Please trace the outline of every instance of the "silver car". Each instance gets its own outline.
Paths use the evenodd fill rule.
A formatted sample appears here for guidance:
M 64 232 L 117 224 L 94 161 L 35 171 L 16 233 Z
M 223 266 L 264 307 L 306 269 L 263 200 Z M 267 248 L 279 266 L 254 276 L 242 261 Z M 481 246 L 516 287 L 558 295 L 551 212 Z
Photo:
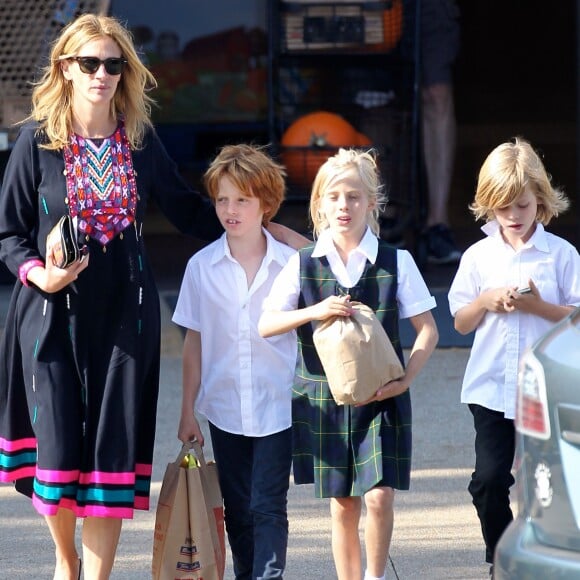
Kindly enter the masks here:
M 524 356 L 519 378 L 516 420 L 517 437 L 516 450 L 516 485 L 519 513 L 500 539 L 496 549 L 494 565 L 495 580 L 514 579 L 547 579 L 580 580 L 580 307 L 540 338 Z

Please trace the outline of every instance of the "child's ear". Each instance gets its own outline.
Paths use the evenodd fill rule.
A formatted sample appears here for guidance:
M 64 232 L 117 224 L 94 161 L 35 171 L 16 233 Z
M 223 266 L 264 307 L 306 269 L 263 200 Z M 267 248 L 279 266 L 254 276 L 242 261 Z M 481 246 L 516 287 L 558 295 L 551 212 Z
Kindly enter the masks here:
M 266 217 L 269 219 L 271 217 L 272 209 L 271 205 L 267 203 L 263 202 L 261 204 L 261 208 L 264 215 Z

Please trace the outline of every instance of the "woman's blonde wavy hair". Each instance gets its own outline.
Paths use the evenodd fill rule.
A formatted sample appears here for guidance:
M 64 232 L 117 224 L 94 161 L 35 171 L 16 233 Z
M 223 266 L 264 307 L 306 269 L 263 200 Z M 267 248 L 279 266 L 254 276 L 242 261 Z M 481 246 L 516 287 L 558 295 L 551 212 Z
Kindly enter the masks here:
M 487 221 L 495 219 L 494 210 L 511 204 L 530 186 L 537 199 L 537 211 L 536 220 L 546 226 L 555 216 L 569 208 L 569 201 L 561 190 L 552 186 L 551 179 L 538 155 L 529 142 L 520 137 L 516 137 L 511 141 L 497 146 L 488 156 L 480 169 L 475 197 L 469 208 L 477 220 L 481 219 Z
M 315 238 L 319 236 L 321 232 L 329 227 L 326 217 L 319 211 L 322 197 L 337 176 L 352 168 L 356 169 L 362 185 L 362 193 L 367 195 L 370 204 L 374 203 L 374 207 L 368 214 L 368 225 L 374 234 L 379 236 L 380 232 L 379 216 L 383 210 L 387 200 L 376 161 L 376 153 L 373 149 L 366 151 L 340 148 L 336 154 L 328 159 L 319 169 L 313 183 L 310 201 L 310 217 Z
M 42 146 L 47 149 L 58 150 L 67 145 L 72 131 L 72 84 L 64 78 L 59 58 L 65 55 L 76 55 L 81 47 L 89 42 L 108 36 L 118 45 L 127 64 L 123 70 L 115 95 L 111 102 L 111 114 L 116 118 L 123 117 L 127 136 L 132 148 L 136 149 L 140 147 L 146 130 L 152 125 L 150 117 L 153 100 L 146 92 L 157 85 L 155 78 L 143 64 L 136 53 L 131 34 L 117 19 L 109 16 L 90 14 L 84 14 L 67 25 L 52 45 L 49 63 L 44 69 L 42 77 L 34 86 L 32 94 L 32 108 L 30 116 L 26 120 L 34 120 L 40 123 L 40 129 L 46 136 L 46 141 Z

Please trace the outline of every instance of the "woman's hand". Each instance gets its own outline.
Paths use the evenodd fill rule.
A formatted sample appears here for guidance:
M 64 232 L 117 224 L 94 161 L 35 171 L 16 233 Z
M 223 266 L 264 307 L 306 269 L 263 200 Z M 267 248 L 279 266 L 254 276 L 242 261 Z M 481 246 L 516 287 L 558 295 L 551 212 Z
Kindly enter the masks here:
M 49 293 L 56 293 L 77 279 L 79 275 L 89 265 L 89 254 L 84 254 L 77 260 L 65 268 L 59 268 L 54 263 L 54 253 L 52 247 L 47 246 L 45 263 L 44 267 L 39 266 L 31 269 L 27 275 L 28 280 L 43 291 Z

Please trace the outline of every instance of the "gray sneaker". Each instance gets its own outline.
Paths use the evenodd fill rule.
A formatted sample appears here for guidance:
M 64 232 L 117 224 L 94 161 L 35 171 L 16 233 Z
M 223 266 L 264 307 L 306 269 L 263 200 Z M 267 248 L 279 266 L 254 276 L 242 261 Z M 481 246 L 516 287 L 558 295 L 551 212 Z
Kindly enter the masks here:
M 462 254 L 455 244 L 452 233 L 448 227 L 443 224 L 437 224 L 427 229 L 425 233 L 427 244 L 427 259 L 428 263 L 439 265 L 451 264 L 459 262 Z

